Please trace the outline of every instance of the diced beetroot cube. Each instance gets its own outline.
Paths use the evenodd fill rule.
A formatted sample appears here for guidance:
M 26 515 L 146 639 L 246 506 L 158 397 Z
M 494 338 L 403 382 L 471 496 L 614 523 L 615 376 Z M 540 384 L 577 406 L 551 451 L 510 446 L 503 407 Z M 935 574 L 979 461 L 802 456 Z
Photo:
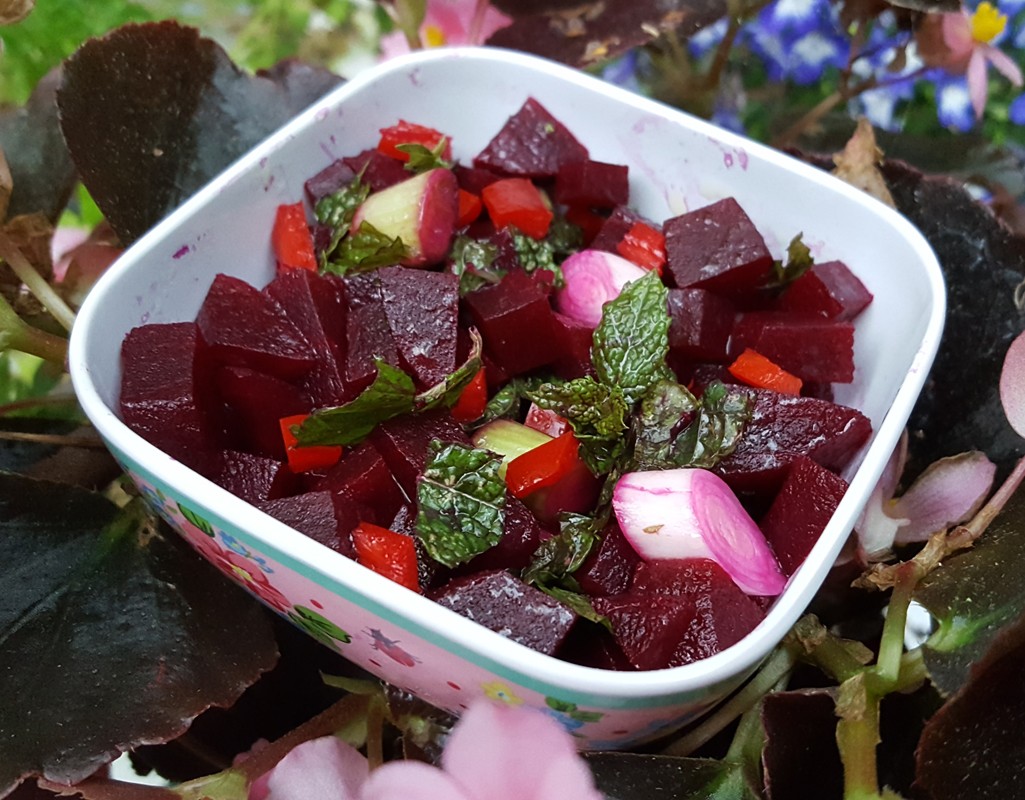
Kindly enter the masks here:
M 601 250 L 616 253 L 618 244 L 622 241 L 627 232 L 638 222 L 650 222 L 645 218 L 626 206 L 618 206 L 608 217 L 590 244 L 591 249 Z
M 385 422 L 377 426 L 369 438 L 381 454 L 406 496 L 412 499 L 417 498 L 417 482 L 426 465 L 431 441 L 435 439 L 445 442 L 471 443 L 461 425 L 453 419 L 447 409 L 439 409 L 427 413 L 404 415 Z
M 231 493 L 252 504 L 256 504 L 292 495 L 297 489 L 299 484 L 297 476 L 282 462 L 275 459 L 240 451 L 226 451 L 224 455 L 223 466 L 216 482 Z
M 459 300 L 458 278 L 451 274 L 397 267 L 382 268 L 378 271 L 385 311 L 396 347 L 404 365 L 423 389 L 438 383 L 454 370 L 456 365 L 458 304 Z
M 497 366 L 511 376 L 522 374 L 549 363 L 553 357 L 550 344 L 555 335 L 555 324 L 552 310 L 545 292 L 524 272 L 516 270 L 511 272 L 498 284 L 482 288 L 470 293 L 464 298 L 474 322 L 484 338 L 484 347 Z
M 660 559 L 641 562 L 635 571 L 630 589 L 630 594 L 673 596 L 690 595 L 697 596 L 710 594 L 722 586 L 733 585 L 733 581 L 721 566 L 711 559 L 699 558 L 687 558 L 683 559 Z
M 777 300 L 776 308 L 782 311 L 817 315 L 840 321 L 848 321 L 857 316 L 872 300 L 872 296 L 861 281 L 841 261 L 831 261 L 815 265 L 787 287 Z
M 457 571 L 461 574 L 468 574 L 481 571 L 500 569 L 519 570 L 529 566 L 533 555 L 544 539 L 550 535 L 541 528 L 537 520 L 522 502 L 510 495 L 506 499 L 504 510 L 503 535 L 497 544 L 475 557 Z
M 200 334 L 215 359 L 225 365 L 248 367 L 287 380 L 302 377 L 314 364 L 316 359 L 309 343 L 275 300 L 244 281 L 224 274 L 219 274 L 215 278 L 197 316 L 197 323 Z
M 673 661 L 676 649 L 695 623 L 697 610 L 693 599 L 655 596 L 628 595 L 598 596 L 590 599 L 596 612 L 608 618 L 616 640 L 632 667 L 639 670 L 655 670 L 674 666 Z
M 715 469 L 734 490 L 769 497 L 781 486 L 788 465 L 798 456 L 805 455 L 828 469 L 841 472 L 871 435 L 871 422 L 857 410 L 814 398 L 788 396 L 768 390 L 748 389 L 754 400 L 751 419 L 747 425 L 735 451 L 721 460 Z
M 219 409 L 211 384 L 212 368 L 194 322 L 143 325 L 130 331 L 123 341 L 121 350 L 122 382 L 119 402 L 121 418 L 132 430 L 169 455 L 206 475 L 220 467 L 220 452 L 224 439 Z
M 628 659 L 613 635 L 603 627 L 578 625 L 574 627 L 557 655 L 560 659 L 587 667 L 617 671 L 635 671 L 636 667 Z
M 635 569 L 641 562 L 635 550 L 624 537 L 618 525 L 613 520 L 603 530 L 601 540 L 587 557 L 574 576 L 584 593 L 593 596 L 619 594 L 627 591 L 633 579 Z
M 668 294 L 668 306 L 670 318 L 669 339 L 670 350 L 678 357 L 686 360 L 712 362 L 728 360 L 728 345 L 736 314 L 735 306 L 727 299 L 702 289 L 693 288 L 689 289 L 669 289 Z
M 590 160 L 566 163 L 560 168 L 556 177 L 555 190 L 555 198 L 558 203 L 565 205 L 578 205 L 604 209 L 611 209 L 626 204 L 629 198 L 628 166 Z
M 507 572 L 496 570 L 453 579 L 432 596 L 436 602 L 510 639 L 539 652 L 552 655 L 559 649 L 577 618 L 577 614 L 565 605 Z
M 782 487 L 766 515 L 761 520 L 760 527 L 773 549 L 785 573 L 791 576 L 805 559 L 834 513 L 847 488 L 847 482 L 837 475 L 806 457 L 798 456 L 791 464 Z
M 216 383 L 226 409 L 233 436 L 247 450 L 282 461 L 287 459 L 279 422 L 281 418 L 312 411 L 312 404 L 308 396 L 290 383 L 260 372 L 242 367 L 222 367 L 217 372 Z
M 689 629 L 676 647 L 671 662 L 672 666 L 687 664 L 706 658 L 738 642 L 759 624 L 764 617 L 764 611 L 757 601 L 744 593 L 730 580 L 725 583 L 718 583 L 709 594 L 697 597 L 697 613 L 696 624 Z
M 393 159 L 374 148 L 362 152 L 358 155 L 344 158 L 342 162 L 356 174 L 362 173 L 362 180 L 375 192 L 382 190 L 409 178 L 411 173 L 405 169 L 403 162 Z
M 377 374 L 376 359 L 380 359 L 393 366 L 399 367 L 399 356 L 384 306 L 379 276 L 376 271 L 347 277 L 343 282 L 343 294 L 346 310 L 346 337 L 347 345 L 345 369 L 346 400 L 350 400 L 371 383 Z
M 488 169 L 469 167 L 462 165 L 456 165 L 453 170 L 460 188 L 479 196 L 484 187 L 504 178 L 505 176 Z
M 323 277 L 303 268 L 284 271 L 263 290 L 281 305 L 289 319 L 297 326 L 309 343 L 316 360 L 315 365 L 303 379 L 303 387 L 312 399 L 315 407 L 339 405 L 345 395 L 343 372 L 345 357 L 344 343 L 346 314 L 342 294 L 341 281 L 331 276 Z
M 750 312 L 741 316 L 734 327 L 730 345 L 731 356 L 736 357 L 746 348 L 750 348 L 805 381 L 848 383 L 854 379 L 854 328 L 851 322 L 839 322 L 815 316 L 802 316 L 781 312 Z
M 337 464 L 314 482 L 313 489 L 330 491 L 335 502 L 337 517 L 342 518 L 339 507 L 347 504 L 352 506 L 359 521 L 365 521 L 388 528 L 406 501 L 406 496 L 396 482 L 389 467 L 380 452 L 368 440 L 353 448 L 347 449 Z
M 335 516 L 334 505 L 330 492 L 318 491 L 272 500 L 257 505 L 261 510 L 307 536 L 336 551 L 351 558 L 355 558 L 355 549 L 348 531 L 343 534 L 339 534 L 339 526 Z
M 338 159 L 328 166 L 305 181 L 304 186 L 305 192 L 311 203 L 315 205 L 317 201 L 349 185 L 356 176 L 356 172 L 342 159 Z
M 553 349 L 559 353 L 551 363 L 552 371 L 558 376 L 568 380 L 594 374 L 594 369 L 591 357 L 591 348 L 593 341 L 593 328 L 558 312 L 553 312 L 555 337 L 552 343 Z
M 537 101 L 530 97 L 473 161 L 473 167 L 490 169 L 501 174 L 534 178 L 555 176 L 562 165 L 589 158 L 587 150 L 562 123 L 557 120 Z
M 667 278 L 679 288 L 697 287 L 730 294 L 748 294 L 761 288 L 770 276 L 773 259 L 761 235 L 745 212 L 733 198 L 728 198 L 705 207 L 667 220 L 662 227 L 666 238 Z

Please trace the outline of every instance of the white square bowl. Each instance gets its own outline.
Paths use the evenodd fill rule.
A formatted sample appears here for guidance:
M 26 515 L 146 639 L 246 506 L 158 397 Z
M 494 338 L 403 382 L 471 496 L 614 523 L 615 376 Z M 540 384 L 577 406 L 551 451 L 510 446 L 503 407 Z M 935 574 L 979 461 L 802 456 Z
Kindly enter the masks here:
M 944 284 L 936 259 L 922 236 L 901 215 L 820 170 L 689 116 L 560 65 L 520 54 L 485 48 L 438 49 L 389 61 L 336 89 L 243 157 L 135 244 L 94 287 L 79 315 L 71 338 L 70 369 L 79 400 L 109 448 L 153 505 L 198 551 L 273 609 L 382 679 L 457 713 L 478 695 L 535 706 L 560 719 L 585 748 L 604 749 L 627 747 L 688 723 L 743 682 L 788 631 L 822 583 L 884 467 L 925 380 L 940 339 L 945 311 Z M 596 160 L 629 165 L 632 207 L 657 221 L 732 195 L 747 212 L 777 256 L 798 231 L 819 260 L 842 259 L 875 296 L 856 324 L 855 383 L 837 387 L 837 402 L 857 407 L 872 420 L 874 435 L 845 475 L 851 486 L 821 538 L 760 625 L 740 642 L 703 661 L 666 670 L 629 673 L 585 668 L 534 652 L 393 583 L 273 519 L 166 455 L 127 428 L 116 415 L 122 338 L 136 325 L 194 319 L 215 274 L 222 271 L 263 287 L 275 272 L 268 236 L 277 205 L 303 198 L 303 182 L 336 159 L 376 145 L 380 130 L 400 118 L 438 128 L 452 137 L 453 158 L 468 163 L 528 97 L 534 97 L 573 132 Z

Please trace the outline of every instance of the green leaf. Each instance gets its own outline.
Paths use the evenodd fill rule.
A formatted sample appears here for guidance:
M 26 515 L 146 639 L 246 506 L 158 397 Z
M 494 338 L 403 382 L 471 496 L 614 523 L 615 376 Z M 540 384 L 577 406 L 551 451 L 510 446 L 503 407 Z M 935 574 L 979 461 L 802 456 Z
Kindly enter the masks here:
M 657 273 L 653 271 L 626 285 L 619 296 L 605 305 L 601 322 L 595 331 L 592 352 L 592 360 L 599 380 L 606 385 L 619 387 L 630 405 L 640 398 L 655 381 L 671 377 L 665 363 L 668 350 L 669 317 L 667 303 L 668 292 Z
M 340 406 L 316 410 L 299 425 L 291 429 L 299 446 L 316 445 L 351 445 L 363 440 L 379 423 L 413 410 L 416 393 L 413 381 L 405 372 L 378 359 L 377 363 L 377 375 L 372 384 L 350 402 Z
M 503 386 L 489 401 L 479 424 L 482 425 L 493 420 L 506 417 L 520 419 L 522 401 L 529 399 L 529 395 L 549 379 L 541 377 L 531 376 L 514 378 Z
M 342 238 L 347 234 L 357 209 L 369 196 L 370 186 L 362 181 L 361 176 L 357 176 L 346 186 L 318 200 L 314 208 L 314 212 L 318 222 L 332 229 L 332 238 L 322 257 L 322 268 L 326 269 L 328 260 L 333 254 Z
M 787 258 L 785 263 L 781 260 L 774 261 L 773 267 L 774 279 L 774 286 L 783 287 L 791 283 L 802 275 L 815 264 L 809 247 L 803 242 L 803 234 L 798 233 L 791 241 L 787 249 Z
M 433 149 L 418 143 L 397 144 L 396 149 L 409 155 L 409 159 L 404 166 L 406 170 L 418 174 L 437 168 L 452 169 L 453 163 L 443 158 L 443 154 L 448 143 L 447 137 L 442 137 Z
M 578 569 L 591 551 L 608 519 L 608 508 L 603 515 L 588 517 L 581 515 L 566 515 L 562 523 L 559 535 L 549 538 L 540 545 L 532 558 L 531 563 L 524 572 L 522 578 L 526 582 L 540 587 L 562 583 Z
M 470 382 L 482 367 L 482 339 L 478 331 L 474 328 L 470 328 L 469 333 L 471 344 L 470 352 L 465 362 L 450 374 L 442 381 L 415 396 L 414 401 L 414 410 L 419 411 L 428 410 L 443 405 L 451 406 L 457 401 L 461 392 Z
M 274 664 L 277 654 L 269 614 L 193 551 L 181 538 L 138 513 L 122 512 L 100 494 L 57 484 L 0 473 L 0 582 L 5 587 L 0 604 L 0 672 L 4 677 L 5 698 L 0 705 L 0 797 L 25 777 L 39 774 L 68 785 L 86 778 L 123 751 L 140 744 L 165 742 L 180 736 L 192 719 L 211 706 L 229 707 L 249 685 Z
M 556 252 L 551 242 L 546 239 L 539 240 L 515 231 L 512 236 L 519 262 L 524 271 L 530 273 L 541 270 L 552 272 L 554 276 L 554 286 L 561 287 L 566 284 L 561 269 L 556 262 Z
M 582 618 L 603 626 L 611 633 L 612 625 L 608 618 L 596 612 L 586 595 L 579 592 L 553 585 L 542 584 L 537 585 L 540 590 L 567 606 Z
M 489 452 L 457 443 L 445 443 L 434 440 L 431 445 L 431 453 L 418 487 L 419 514 L 417 521 L 417 530 L 429 554 L 439 563 L 452 567 L 468 560 L 498 543 L 503 533 L 506 492 L 505 482 L 499 475 L 501 458 Z
M 459 279 L 459 291 L 461 296 L 487 285 L 497 284 L 505 274 L 505 270 L 492 266 L 498 254 L 498 247 L 492 243 L 482 241 L 460 234 L 454 240 L 450 254 L 450 269 Z
M 409 255 L 409 250 L 399 237 L 390 237 L 377 229 L 371 223 L 363 221 L 355 232 L 342 238 L 324 266 L 325 271 L 344 276 L 371 271 L 381 267 L 397 264 Z

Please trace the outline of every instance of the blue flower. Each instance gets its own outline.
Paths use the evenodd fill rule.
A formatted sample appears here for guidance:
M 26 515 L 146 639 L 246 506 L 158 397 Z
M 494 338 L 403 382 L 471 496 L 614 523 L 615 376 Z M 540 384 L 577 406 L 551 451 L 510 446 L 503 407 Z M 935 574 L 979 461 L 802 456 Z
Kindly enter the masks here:
M 1010 105 L 1008 109 L 1009 119 L 1015 124 L 1025 126 L 1025 93 L 1017 97 Z
M 936 81 L 936 96 L 937 112 L 940 123 L 945 126 L 961 132 L 969 131 L 974 127 L 976 119 L 966 80 L 962 76 L 947 78 L 941 78 Z
M 696 58 L 700 58 L 716 48 L 722 41 L 728 28 L 728 21 L 725 17 L 715 23 L 700 30 L 691 37 L 688 43 L 689 53 Z

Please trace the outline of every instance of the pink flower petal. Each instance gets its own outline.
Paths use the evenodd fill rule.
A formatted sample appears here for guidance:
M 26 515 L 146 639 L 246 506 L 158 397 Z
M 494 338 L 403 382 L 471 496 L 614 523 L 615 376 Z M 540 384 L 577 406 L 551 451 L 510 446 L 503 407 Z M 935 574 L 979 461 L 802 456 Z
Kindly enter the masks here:
M 271 771 L 265 785 L 267 790 L 266 800 L 309 800 L 314 797 L 320 800 L 359 800 L 361 787 L 367 778 L 368 768 L 366 758 L 351 746 L 332 736 L 327 736 L 305 742 L 292 749 Z
M 900 528 L 908 523 L 907 519 L 900 518 L 892 513 L 892 503 L 888 495 L 884 494 L 881 486 L 877 486 L 873 491 L 855 527 L 859 548 L 863 562 L 879 561 L 889 555 Z
M 988 92 L 986 61 L 984 53 L 981 49 L 975 49 L 972 53 L 967 66 L 966 77 L 971 102 L 977 118 L 981 118 L 985 108 Z
M 577 769 L 574 764 L 583 764 L 572 738 L 555 720 L 535 710 L 480 702 L 470 708 L 453 731 L 442 757 L 443 766 L 477 800 L 601 800 L 588 769 Z
M 909 520 L 897 533 L 896 540 L 898 544 L 925 541 L 935 532 L 947 529 L 970 519 L 986 500 L 992 488 L 996 467 L 982 452 L 973 451 L 939 460 L 929 466 L 916 480 L 904 495 L 894 503 L 893 513 Z
M 1010 425 L 1019 435 L 1025 436 L 1025 333 L 1022 333 L 1012 342 L 1005 356 L 999 383 L 999 392 L 1004 411 Z
M 458 781 L 438 768 L 417 761 L 392 761 L 373 771 L 364 786 L 360 795 L 360 800 L 477 800 L 462 788 Z M 315 798 L 311 796 L 306 800 L 329 800 L 325 797 Z M 487 800 L 494 795 L 483 795 L 480 800 Z
M 975 44 L 971 30 L 971 22 L 968 14 L 963 12 L 947 13 L 942 15 L 942 29 L 944 42 L 950 51 L 949 57 L 951 61 L 957 61 L 968 58 L 974 48 Z
M 985 46 L 985 55 L 991 64 L 1007 78 L 1015 86 L 1020 88 L 1023 84 L 1023 78 L 1022 71 L 1014 60 L 1009 56 L 997 48 L 989 45 Z

